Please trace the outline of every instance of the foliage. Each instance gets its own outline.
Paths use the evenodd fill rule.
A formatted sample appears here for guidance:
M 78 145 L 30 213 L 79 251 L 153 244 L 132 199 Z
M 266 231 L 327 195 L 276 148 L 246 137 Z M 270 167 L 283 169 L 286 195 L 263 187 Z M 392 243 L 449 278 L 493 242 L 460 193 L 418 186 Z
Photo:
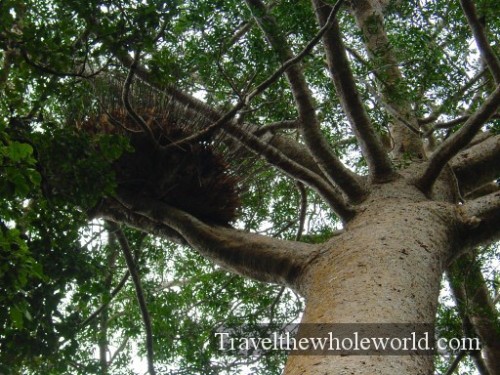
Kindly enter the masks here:
M 208 104 L 227 109 L 281 66 L 246 7 L 234 0 L 152 1 L 90 0 L 2 0 L 0 8 L 0 60 L 3 66 L 0 76 L 0 338 L 0 374 L 102 374 L 98 351 L 103 345 L 111 352 L 109 374 L 134 373 L 133 358 L 145 356 L 143 327 L 132 284 L 128 281 L 115 297 L 110 294 L 127 272 L 114 237 L 103 222 L 89 221 L 88 216 L 104 196 L 112 196 L 117 186 L 112 165 L 124 152 L 131 151 L 127 138 L 111 134 L 95 137 L 77 130 L 76 122 L 94 114 L 99 100 L 82 75 L 102 70 L 122 77 L 127 72 L 116 58 L 118 49 L 130 55 L 139 50 L 158 85 L 172 85 L 203 98 Z M 236 373 L 242 368 L 261 374 L 277 374 L 285 361 L 282 353 L 255 359 L 255 363 L 225 356 L 208 344 L 210 336 L 217 325 L 255 325 L 265 321 L 288 322 L 299 318 L 303 302 L 291 291 L 250 281 L 224 272 L 189 249 L 127 228 L 126 235 L 134 252 L 153 323 L 156 365 L 161 374 L 213 374 Z M 469 30 L 456 1 L 399 1 L 388 9 L 387 30 L 404 75 L 407 90 L 396 94 L 411 98 L 416 113 L 424 118 L 440 105 L 444 121 L 476 108 L 482 95 L 483 83 L 474 84 L 458 98 L 450 100 L 481 68 L 477 54 L 471 50 Z M 236 227 L 292 241 L 298 235 L 301 195 L 293 180 L 260 161 L 251 160 L 241 181 L 242 205 Z M 321 53 L 315 50 L 302 61 L 307 79 L 311 85 L 326 138 L 351 167 L 365 173 L 367 167 L 361 159 L 337 97 L 333 92 Z M 262 126 L 297 117 L 286 79 L 282 78 L 254 100 L 239 119 Z M 287 0 L 273 3 L 273 12 L 296 53 L 314 36 L 318 29 L 309 2 Z M 350 56 L 360 93 L 379 132 L 386 134 L 389 120 L 384 108 L 372 95 L 376 74 L 361 51 L 360 56 Z M 328 212 L 316 194 L 307 191 L 306 226 L 301 240 L 317 244 L 329 238 L 339 223 L 336 216 Z M 499 2 L 483 0 L 477 5 L 488 21 L 493 46 L 498 49 L 500 31 Z M 349 12 L 341 12 L 340 21 L 348 48 L 362 51 L 362 39 Z M 443 303 L 439 316 L 439 328 L 447 334 L 460 332 L 455 311 Z M 437 138 L 447 138 L 456 128 L 438 130 Z M 235 41 L 235 32 L 248 24 L 250 29 Z M 98 317 L 85 321 L 101 305 L 106 306 Z M 291 138 L 298 137 L 296 128 L 280 132 Z M 498 133 L 499 119 L 488 125 Z M 494 259 L 493 249 L 483 255 Z

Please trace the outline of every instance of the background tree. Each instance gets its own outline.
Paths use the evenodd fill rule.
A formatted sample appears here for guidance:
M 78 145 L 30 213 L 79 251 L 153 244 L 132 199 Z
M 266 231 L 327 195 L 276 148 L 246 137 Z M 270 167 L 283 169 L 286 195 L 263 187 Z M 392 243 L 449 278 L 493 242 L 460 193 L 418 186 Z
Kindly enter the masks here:
M 442 353 L 438 356 L 289 356 L 284 371 L 288 374 L 405 374 L 452 373 L 461 362 L 473 364 L 480 374 L 500 374 L 497 255 L 500 217 L 498 107 L 500 103 L 500 65 L 497 55 L 500 4 L 489 0 L 383 2 L 371 0 L 297 2 L 227 1 L 114 1 L 2 0 L 0 9 L 1 77 L 0 170 L 1 254 L 0 373 L 130 373 L 136 349 L 146 360 L 149 373 L 219 374 L 246 371 L 265 374 L 279 373 L 285 357 L 282 352 L 245 357 L 225 355 L 212 346 L 213 329 L 244 324 L 259 330 L 258 322 L 290 322 L 299 318 L 304 300 L 303 323 L 424 323 L 434 325 L 442 337 L 478 336 L 484 345 L 481 352 Z M 456 304 L 438 303 L 442 275 L 446 274 Z

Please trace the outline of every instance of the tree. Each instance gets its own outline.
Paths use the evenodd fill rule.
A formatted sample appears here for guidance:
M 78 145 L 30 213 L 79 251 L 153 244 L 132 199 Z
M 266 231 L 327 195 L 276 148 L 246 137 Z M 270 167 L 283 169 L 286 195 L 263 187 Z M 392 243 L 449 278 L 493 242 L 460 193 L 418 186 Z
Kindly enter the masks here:
M 495 260 L 500 218 L 498 107 L 500 103 L 500 64 L 498 58 L 499 4 L 486 0 L 385 2 L 371 0 L 291 2 L 233 1 L 128 2 L 114 1 L 4 0 L 1 9 L 2 85 L 1 165 L 2 175 L 2 305 L 0 345 L 5 370 L 62 373 L 71 365 L 75 373 L 112 372 L 132 337 L 144 341 L 150 374 L 160 371 L 155 361 L 181 354 L 185 373 L 220 373 L 232 367 L 213 367 L 210 349 L 196 351 L 192 345 L 205 345 L 206 336 L 174 344 L 177 328 L 197 329 L 195 323 L 215 326 L 232 305 L 237 294 L 255 320 L 264 308 L 270 320 L 296 317 L 297 307 L 275 307 L 291 289 L 306 299 L 302 323 L 391 323 L 430 324 L 442 332 L 481 338 L 483 351 L 469 353 L 480 374 L 500 374 L 499 299 L 493 295 L 499 279 L 488 264 Z M 433 356 L 319 356 L 295 355 L 286 360 L 285 374 L 430 374 L 435 366 Z M 185 306 L 187 297 L 177 298 L 182 284 L 196 298 L 208 298 L 196 310 L 203 318 L 180 314 L 172 306 Z M 95 225 L 110 238 L 95 251 L 81 243 L 82 232 Z M 166 268 L 189 277 L 165 283 L 174 294 L 156 295 L 153 287 Z M 447 274 L 457 309 L 438 304 L 442 275 Z M 189 245 L 218 268 L 214 268 L 172 244 Z M 110 306 L 130 277 L 133 287 L 124 290 L 129 296 Z M 110 359 L 111 333 L 123 337 Z M 97 339 L 100 362 L 92 362 L 88 354 Z M 266 371 L 276 371 L 280 358 L 268 360 Z M 247 283 L 246 279 L 275 284 L 278 288 Z M 468 353 L 460 352 L 448 372 Z M 196 290 L 193 283 L 203 279 L 205 284 Z M 244 277 L 228 276 L 222 270 Z

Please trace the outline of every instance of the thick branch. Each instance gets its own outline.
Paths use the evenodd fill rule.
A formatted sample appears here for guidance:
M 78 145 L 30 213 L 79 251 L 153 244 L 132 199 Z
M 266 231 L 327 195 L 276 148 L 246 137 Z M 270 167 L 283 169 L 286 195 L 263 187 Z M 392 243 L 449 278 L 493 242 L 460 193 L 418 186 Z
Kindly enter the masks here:
M 466 195 L 465 197 L 467 200 L 471 200 L 479 198 L 486 195 L 500 191 L 500 187 L 499 183 L 495 182 L 491 182 L 482 186 Z
M 487 244 L 500 239 L 500 214 L 500 191 L 495 192 L 467 202 L 463 205 L 460 208 L 466 228 L 463 233 L 465 243 L 470 246 L 475 246 L 483 244 Z
M 230 228 L 213 225 L 208 225 L 188 214 L 158 201 L 142 197 L 133 196 L 120 198 L 127 209 L 145 217 L 160 226 L 167 226 L 179 233 L 185 238 L 189 245 L 196 249 L 204 256 L 229 271 L 264 282 L 272 282 L 297 288 L 296 280 L 311 257 L 315 256 L 317 247 L 312 245 L 275 239 Z
M 462 151 L 454 157 L 450 163 L 453 170 L 457 178 L 462 194 L 465 195 L 482 186 L 500 177 L 500 146 L 500 135 L 494 135 L 479 143 Z
M 391 134 L 394 141 L 393 153 L 397 156 L 410 155 L 421 159 L 424 155 L 423 145 L 419 136 L 411 129 L 418 129 L 418 123 L 406 93 L 408 89 L 405 84 L 384 27 L 384 19 L 381 9 L 373 5 L 379 1 L 365 0 L 356 0 L 351 2 L 356 21 L 363 34 L 366 48 L 377 72 L 377 76 L 381 79 L 381 92 L 385 104 L 393 118 L 393 123 L 391 129 Z
M 91 218 L 101 218 L 116 223 L 121 223 L 138 230 L 167 239 L 177 244 L 183 245 L 187 245 L 186 240 L 177 232 L 171 228 L 160 224 L 152 220 L 131 211 L 123 210 L 123 206 L 116 201 L 111 199 L 105 199 L 99 206 L 94 209 L 91 215 L 88 216 Z
M 290 85 L 300 117 L 300 129 L 305 142 L 324 174 L 334 183 L 338 185 L 351 200 L 359 201 L 365 196 L 365 192 L 358 180 L 356 175 L 346 168 L 336 156 L 327 141 L 322 135 L 319 122 L 316 115 L 312 95 L 305 80 L 301 66 L 293 65 L 285 73 Z M 279 26 L 274 18 L 268 14 L 267 9 L 260 0 L 246 0 L 249 7 L 259 26 L 263 31 L 282 63 L 293 59 L 293 54 L 289 47 L 286 39 L 281 35 Z M 339 2 L 331 13 L 327 23 L 316 36 L 318 41 L 331 24 L 339 7 Z
M 438 147 L 429 160 L 428 165 L 422 176 L 418 179 L 416 184 L 424 193 L 429 193 L 435 181 L 446 164 L 462 149 L 471 141 L 481 128 L 490 118 L 496 111 L 500 102 L 500 84 L 496 89 L 486 100 L 481 106 L 466 122 L 460 129 Z
M 473 34 L 475 40 L 482 57 L 489 69 L 497 85 L 500 85 L 500 62 L 498 58 L 495 54 L 487 38 L 485 30 L 477 15 L 476 8 L 472 0 L 461 0 L 460 2 L 463 10 Z
M 323 39 L 329 71 L 338 94 L 344 111 L 348 117 L 352 128 L 359 143 L 362 152 L 367 162 L 371 176 L 375 182 L 385 181 L 393 176 L 392 164 L 383 146 L 372 125 L 358 92 L 343 43 L 338 22 L 335 19 L 332 26 L 323 34 Z M 320 26 L 324 27 L 332 10 L 330 6 L 324 3 L 320 0 L 312 0 Z

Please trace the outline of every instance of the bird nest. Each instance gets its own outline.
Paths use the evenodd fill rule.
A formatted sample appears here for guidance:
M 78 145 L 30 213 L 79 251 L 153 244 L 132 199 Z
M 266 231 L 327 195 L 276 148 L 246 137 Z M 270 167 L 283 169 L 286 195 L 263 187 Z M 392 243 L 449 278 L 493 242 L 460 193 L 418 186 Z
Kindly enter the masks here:
M 119 134 L 128 138 L 133 151 L 126 151 L 113 165 L 119 190 L 134 195 L 151 197 L 189 213 L 203 221 L 216 224 L 225 225 L 235 220 L 240 203 L 237 178 L 232 174 L 228 164 L 215 145 L 216 141 L 211 135 L 178 144 L 175 144 L 196 132 L 195 127 L 173 116 L 171 112 L 153 108 L 144 108 L 135 110 L 141 121 L 121 107 L 119 107 L 90 117 L 78 123 L 78 128 L 92 135 L 101 134 Z

